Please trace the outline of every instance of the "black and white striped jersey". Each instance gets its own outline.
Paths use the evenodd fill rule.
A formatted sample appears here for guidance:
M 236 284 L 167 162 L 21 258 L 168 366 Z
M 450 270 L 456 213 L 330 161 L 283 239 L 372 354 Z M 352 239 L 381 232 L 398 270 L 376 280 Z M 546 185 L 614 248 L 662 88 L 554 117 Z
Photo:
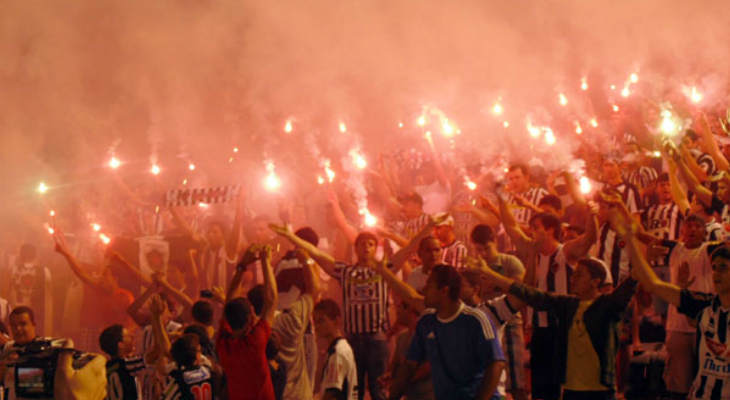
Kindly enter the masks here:
M 338 262 L 335 266 L 336 277 L 340 282 L 342 290 L 343 306 L 343 320 L 345 333 L 350 334 L 376 333 L 389 330 L 388 297 L 388 285 L 382 277 L 370 268 Z
M 623 201 L 626 206 L 631 213 L 639 213 L 643 211 L 643 205 L 640 193 L 636 186 L 627 182 L 623 182 L 616 186 L 606 183 L 604 187 L 614 189 L 620 193 Z
M 730 398 L 730 326 L 728 322 L 730 314 L 730 309 L 721 306 L 719 297 L 713 294 L 683 290 L 680 296 L 679 312 L 697 321 L 697 365 L 698 369 L 689 394 L 689 399 L 704 400 L 717 400 Z
M 640 166 L 637 170 L 628 172 L 623 175 L 624 180 L 642 190 L 645 189 L 653 183 L 658 179 L 658 175 L 654 168 L 646 166 Z
M 680 233 L 681 225 L 684 219 L 679 207 L 676 203 L 672 202 L 667 204 L 657 204 L 648 208 L 643 212 L 641 217 L 644 228 L 651 234 L 660 239 L 677 240 L 680 238 Z
M 404 225 L 403 230 L 401 234 L 402 237 L 409 240 L 415 236 L 425 228 L 428 224 L 430 220 L 429 214 L 423 212 L 419 217 L 412 219 L 406 221 Z
M 725 241 L 725 236 L 722 225 L 713 218 L 712 221 L 706 223 L 706 237 L 705 241 L 711 242 L 718 241 Z
M 696 157 L 696 161 L 699 167 L 706 173 L 708 177 L 714 175 L 717 171 L 716 165 L 712 157 L 707 153 L 701 153 Z
M 712 210 L 720 215 L 720 223 L 723 229 L 723 233 L 726 241 L 730 239 L 730 205 L 726 204 L 717 196 L 713 196 L 711 206 Z
M 468 251 L 467 247 L 460 240 L 456 240 L 449 245 L 442 248 L 442 255 L 441 262 L 444 264 L 450 265 L 460 270 L 465 267 L 466 258 Z
M 537 288 L 547 292 L 564 295 L 570 294 L 571 290 L 570 284 L 573 268 L 568 262 L 564 250 L 564 245 L 560 244 L 557 250 L 549 255 L 539 254 L 537 262 Z M 535 313 L 532 308 L 528 308 L 528 320 L 532 321 L 534 327 L 546 327 L 556 322 L 549 320 L 549 313 L 542 311 Z
M 628 252 L 625 248 L 626 244 L 610 226 L 608 223 L 603 223 L 600 227 L 597 242 L 597 252 L 596 257 L 603 261 L 609 269 L 614 287 L 618 285 L 624 278 L 629 276 L 630 270 L 630 260 Z

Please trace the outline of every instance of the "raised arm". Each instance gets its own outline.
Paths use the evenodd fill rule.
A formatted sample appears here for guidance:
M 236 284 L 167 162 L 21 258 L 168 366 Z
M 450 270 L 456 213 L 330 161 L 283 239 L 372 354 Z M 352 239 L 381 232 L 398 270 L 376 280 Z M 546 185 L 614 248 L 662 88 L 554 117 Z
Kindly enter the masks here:
M 523 248 L 529 245 L 531 240 L 518 225 L 505 199 L 500 195 L 498 195 L 498 200 L 501 219 L 506 231 L 509 236 L 518 246 L 518 248 Z
M 586 207 L 587 203 L 584 196 L 580 191 L 578 186 L 573 176 L 570 172 L 566 171 L 562 173 L 568 190 L 568 191 L 574 203 L 579 206 Z
M 194 303 L 190 297 L 176 288 L 171 285 L 167 281 L 163 276 L 159 275 L 155 275 L 154 278 L 161 290 L 167 294 L 177 302 L 183 306 L 183 319 L 186 321 L 192 321 L 192 308 Z
M 303 267 L 305 283 L 305 293 L 309 294 L 315 303 L 316 303 L 319 298 L 321 287 L 316 264 L 303 249 L 297 249 L 297 258 Z
M 207 240 L 204 235 L 202 235 L 195 231 L 189 223 L 182 217 L 174 206 L 170 206 L 169 209 L 171 215 L 176 226 L 181 230 L 187 235 L 191 237 L 195 242 L 200 243 L 204 243 L 206 247 L 208 244 Z
M 83 268 L 78 261 L 73 255 L 69 249 L 61 233 L 58 229 L 54 235 L 55 243 L 55 251 L 62 255 L 66 260 L 75 275 L 86 285 L 96 290 L 104 290 L 100 284 L 85 270 Z
M 109 249 L 107 252 L 107 256 L 109 257 L 110 261 L 116 261 L 118 265 L 122 267 L 126 271 L 130 273 L 140 284 L 144 286 L 148 286 L 152 283 L 151 279 L 144 276 L 138 267 L 134 265 L 119 253 L 117 251 Z
M 244 185 L 241 185 L 236 200 L 236 210 L 232 229 L 230 234 L 226 243 L 226 254 L 229 260 L 234 260 L 238 257 L 239 242 L 241 235 L 241 228 L 244 210 Z
M 730 164 L 721 151 L 713 135 L 709 122 L 705 113 L 701 113 L 701 120 L 702 129 L 700 129 L 705 144 L 708 152 L 717 166 L 717 170 L 722 171 L 730 169 Z
M 171 346 L 170 341 L 162 321 L 162 315 L 166 307 L 165 303 L 159 295 L 153 295 L 150 301 L 150 307 L 152 328 L 155 344 L 157 348 L 157 356 L 170 358 L 170 350 Z M 154 362 L 154 360 L 147 359 L 148 363 Z
M 264 292 L 263 295 L 263 306 L 261 314 L 261 318 L 267 320 L 270 325 L 273 323 L 278 299 L 277 284 L 273 273 L 273 269 L 271 265 L 272 250 L 273 250 L 271 246 L 265 245 L 260 253 L 260 258 L 262 266 Z
M 246 276 L 253 275 L 245 269 L 257 259 L 262 248 L 262 245 L 254 244 L 247 249 L 238 265 L 226 291 L 224 302 L 227 302 L 238 296 L 239 291 L 241 284 Z
M 329 190 L 328 195 L 328 200 L 332 207 L 333 215 L 337 224 L 342 231 L 345 235 L 350 243 L 353 245 L 358 234 L 357 229 L 352 226 L 347 219 L 342 208 L 338 197 L 334 190 Z
M 412 287 L 398 278 L 387 266 L 387 259 L 380 262 L 372 262 L 370 266 L 379 274 L 381 275 L 388 285 L 399 298 L 419 313 L 426 309 L 423 300 L 425 298 Z
M 674 201 L 677 205 L 682 215 L 686 215 L 690 208 L 690 204 L 686 192 L 680 184 L 677 178 L 677 165 L 671 158 L 669 161 L 669 180 L 672 197 Z
M 656 295 L 666 301 L 678 307 L 680 302 L 680 297 L 681 289 L 677 286 L 659 279 L 649 265 L 635 236 L 638 228 L 638 224 L 634 220 L 625 218 L 622 214 L 613 211 L 610 216 L 619 236 L 624 240 L 630 257 L 631 265 L 633 267 L 632 276 L 640 282 L 644 289 Z
M 336 278 L 337 276 L 335 270 L 335 261 L 333 257 L 327 253 L 319 249 L 312 244 L 298 237 L 287 227 L 274 224 L 270 224 L 269 226 L 272 231 L 286 239 L 299 248 L 305 250 L 324 271 L 329 275 Z
M 159 291 L 159 286 L 155 283 L 153 283 L 139 296 L 135 299 L 133 303 L 127 308 L 127 312 L 132 318 L 139 327 L 144 327 L 150 324 L 150 315 L 145 313 L 141 312 L 141 310 L 145 303 L 155 294 Z
M 584 234 L 576 238 L 565 243 L 564 250 L 569 263 L 573 263 L 588 254 L 592 246 L 596 243 L 597 239 L 598 222 L 596 214 L 598 210 L 596 205 L 594 204 L 589 209 L 590 215 L 586 223 L 586 230 Z
M 679 170 L 689 189 L 694 192 L 702 203 L 708 206 L 712 204 L 712 199 L 713 195 L 711 191 L 703 186 L 698 179 L 692 172 L 682 158 L 675 156 L 674 160 L 679 168 Z
M 393 272 L 398 272 L 408 260 L 413 253 L 416 252 L 419 247 L 422 240 L 430 235 L 433 231 L 434 226 L 444 221 L 448 218 L 448 214 L 441 214 L 437 216 L 429 215 L 429 221 L 426 226 L 403 247 L 392 256 L 391 260 Z

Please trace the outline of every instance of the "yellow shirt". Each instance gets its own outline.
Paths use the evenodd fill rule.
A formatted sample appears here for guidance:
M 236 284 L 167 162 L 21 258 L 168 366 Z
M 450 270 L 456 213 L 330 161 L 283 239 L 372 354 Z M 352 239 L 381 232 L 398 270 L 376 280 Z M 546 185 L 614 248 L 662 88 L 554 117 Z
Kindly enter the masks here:
M 564 386 L 565 389 L 576 391 L 600 391 L 609 389 L 600 383 L 600 362 L 597 354 L 591 342 L 590 338 L 583 321 L 583 315 L 585 311 L 592 303 L 592 301 L 581 301 L 574 317 L 573 323 L 569 331 L 567 364 L 566 379 Z

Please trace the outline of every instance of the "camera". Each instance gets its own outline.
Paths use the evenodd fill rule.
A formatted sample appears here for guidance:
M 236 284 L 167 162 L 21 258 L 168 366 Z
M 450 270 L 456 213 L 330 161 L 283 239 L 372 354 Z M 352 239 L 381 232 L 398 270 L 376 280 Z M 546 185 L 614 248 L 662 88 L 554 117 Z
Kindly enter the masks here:
M 17 348 L 18 359 L 14 362 L 15 376 L 15 389 L 16 397 L 29 398 L 54 398 L 54 380 L 58 359 L 58 355 L 62 352 L 73 352 L 72 366 L 76 369 L 81 368 L 93 358 L 91 356 L 74 349 L 63 348 L 63 339 L 37 339 L 25 345 L 21 346 L 16 344 Z

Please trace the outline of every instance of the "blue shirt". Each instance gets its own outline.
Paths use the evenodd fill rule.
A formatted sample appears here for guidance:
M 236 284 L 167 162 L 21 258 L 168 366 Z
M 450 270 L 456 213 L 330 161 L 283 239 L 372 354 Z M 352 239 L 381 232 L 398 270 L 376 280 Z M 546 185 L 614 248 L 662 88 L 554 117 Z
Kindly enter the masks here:
M 493 323 L 483 312 L 462 304 L 456 315 L 446 320 L 438 319 L 435 310 L 426 310 L 418 322 L 415 334 L 406 358 L 420 363 L 430 361 L 435 396 L 437 400 L 470 400 L 475 399 L 483 379 L 486 367 L 493 362 L 505 360 Z M 497 400 L 501 398 L 496 390 L 491 399 Z

